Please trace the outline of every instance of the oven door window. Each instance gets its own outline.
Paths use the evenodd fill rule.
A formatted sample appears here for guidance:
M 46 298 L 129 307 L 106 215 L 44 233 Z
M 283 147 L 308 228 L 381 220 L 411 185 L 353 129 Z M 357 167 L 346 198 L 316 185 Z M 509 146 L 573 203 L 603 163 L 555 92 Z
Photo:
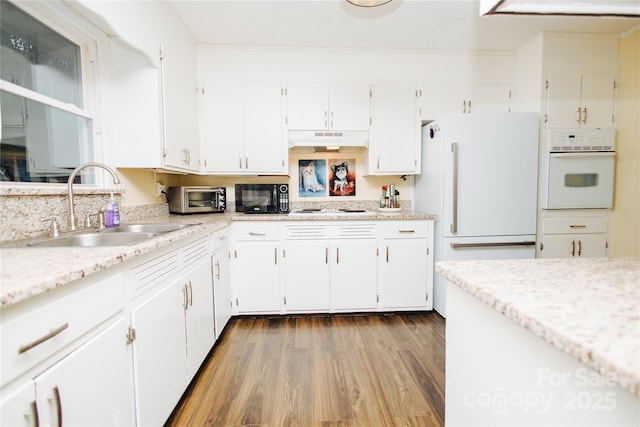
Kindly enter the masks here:
M 614 153 L 583 153 L 579 154 L 559 153 L 550 153 L 549 168 L 547 208 L 552 209 L 575 208 L 611 208 L 613 204 L 614 182 Z

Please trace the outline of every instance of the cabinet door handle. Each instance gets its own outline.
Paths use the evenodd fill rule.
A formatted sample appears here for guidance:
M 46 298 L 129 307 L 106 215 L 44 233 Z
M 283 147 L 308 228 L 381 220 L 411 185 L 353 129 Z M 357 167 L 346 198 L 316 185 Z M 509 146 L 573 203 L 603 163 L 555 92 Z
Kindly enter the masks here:
M 334 115 L 332 111 L 330 114 L 330 128 L 333 128 L 334 124 L 333 126 L 334 121 L 333 117 Z
M 324 123 L 326 129 L 328 126 L 328 112 L 326 109 L 324 112 Z
M 574 229 L 575 228 L 579 228 L 581 229 L 586 228 L 586 225 L 570 225 L 570 228 Z
M 336 247 L 336 264 L 339 264 L 339 247 Z
M 578 252 L 578 256 L 581 256 L 581 240 L 578 240 L 577 247 Z
M 325 249 L 325 264 L 328 264 L 329 253 L 329 249 L 327 246 Z
M 189 306 L 192 306 L 193 304 L 193 294 L 192 285 L 191 281 L 188 282 L 189 296 Z
M 274 264 L 277 265 L 278 263 L 277 248 L 278 247 L 274 248 Z
M 576 120 L 579 125 L 581 122 L 582 115 L 582 111 L 580 107 L 578 107 L 577 112 L 577 120 Z
M 248 232 L 249 236 L 257 236 L 262 237 L 266 236 L 266 233 L 262 232 Z
M 18 353 L 21 354 L 39 345 L 56 336 L 65 330 L 70 326 L 68 322 L 57 328 L 50 331 L 49 333 L 42 337 L 37 339 L 30 343 L 19 347 Z
M 57 386 L 53 388 L 54 395 L 54 399 L 56 403 L 57 418 L 58 424 L 57 422 L 58 427 L 62 427 L 63 422 L 62 417 L 62 407 L 60 391 L 58 386 Z
M 389 260 L 389 248 L 390 247 L 386 246 L 386 261 L 388 264 Z
M 245 169 L 249 170 L 247 169 L 249 169 L 248 166 L 248 157 L 245 157 Z
M 572 240 L 571 245 L 571 255 L 574 256 L 575 256 L 575 242 L 576 241 Z
M 185 284 L 182 289 L 183 293 L 183 306 L 186 311 L 188 307 L 188 296 L 187 285 Z
M 216 278 L 218 281 L 220 278 L 220 265 L 219 260 L 216 260 L 215 265 L 217 269 Z
M 415 230 L 399 230 L 399 233 L 415 233 Z
M 466 112 L 471 113 L 472 109 L 471 111 L 471 100 L 468 100 L 468 111 Z
M 34 419 L 34 425 L 35 427 L 39 427 L 40 426 L 39 421 L 39 416 L 38 409 L 36 401 L 33 401 L 31 404 L 31 409 Z
M 587 118 L 587 107 L 584 107 L 583 110 L 583 124 L 586 124 Z

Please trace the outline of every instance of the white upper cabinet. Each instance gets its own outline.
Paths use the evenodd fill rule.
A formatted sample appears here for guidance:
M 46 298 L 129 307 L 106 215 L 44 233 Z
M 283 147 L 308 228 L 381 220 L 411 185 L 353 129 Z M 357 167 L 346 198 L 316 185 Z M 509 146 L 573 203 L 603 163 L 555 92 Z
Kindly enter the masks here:
M 369 130 L 370 116 L 370 88 L 369 83 L 331 84 L 310 83 L 312 84 L 288 84 L 286 88 L 287 114 L 287 129 L 292 130 L 331 130 L 344 131 Z
M 545 119 L 547 128 L 608 128 L 613 126 L 614 118 L 614 103 L 615 81 L 613 75 L 584 75 L 550 74 L 547 83 L 547 106 Z
M 197 172 L 200 168 L 199 156 L 196 53 L 196 43 L 173 14 L 169 7 L 157 2 L 102 2 L 82 1 L 74 6 L 89 19 L 110 34 L 114 34 L 111 45 L 110 86 L 105 93 L 110 97 L 109 126 L 105 131 L 107 155 L 117 167 L 138 167 L 161 168 L 183 172 Z
M 420 174 L 421 167 L 420 140 L 421 122 L 418 101 L 421 91 L 412 85 L 375 85 L 373 92 L 373 119 L 370 138 L 368 166 L 368 175 Z
M 431 84 L 426 86 L 420 99 L 421 117 L 428 120 L 435 120 L 447 114 L 460 113 L 505 112 L 510 112 L 510 103 L 512 91 L 509 85 L 503 84 Z
M 200 171 L 200 153 L 198 133 L 197 87 L 195 45 L 186 40 L 180 40 L 175 30 L 173 34 L 168 32 L 161 45 L 160 49 L 161 91 L 161 103 L 163 130 L 163 146 L 164 166 L 181 170 L 192 171 Z
M 202 148 L 204 153 L 203 170 L 210 174 L 286 174 L 288 170 L 288 156 L 284 134 L 282 107 L 282 86 L 277 83 L 245 83 L 219 82 L 205 85 L 201 103 L 201 130 Z

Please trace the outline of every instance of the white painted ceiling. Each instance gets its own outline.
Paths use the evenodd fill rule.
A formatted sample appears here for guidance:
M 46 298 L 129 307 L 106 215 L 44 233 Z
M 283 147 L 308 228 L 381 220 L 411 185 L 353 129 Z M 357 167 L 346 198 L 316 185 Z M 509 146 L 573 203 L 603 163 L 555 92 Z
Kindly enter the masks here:
M 198 42 L 203 44 L 340 48 L 417 49 L 485 49 L 514 50 L 542 31 L 565 32 L 609 33 L 619 34 L 640 25 L 640 19 L 602 17 L 497 15 L 481 17 L 478 12 L 478 0 L 396 0 L 377 8 L 358 8 L 343 0 L 167 0 Z

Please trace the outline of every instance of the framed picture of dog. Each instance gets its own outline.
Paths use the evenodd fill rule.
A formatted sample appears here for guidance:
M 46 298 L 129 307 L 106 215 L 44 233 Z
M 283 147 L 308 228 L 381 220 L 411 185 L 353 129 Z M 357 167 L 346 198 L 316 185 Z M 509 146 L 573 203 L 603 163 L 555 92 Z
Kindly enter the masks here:
M 356 196 L 356 190 L 355 159 L 340 160 L 336 159 L 331 159 L 329 162 L 328 174 L 329 192 L 329 196 Z
M 315 159 L 313 160 L 299 160 L 299 197 L 326 197 L 326 160 L 322 159 Z

